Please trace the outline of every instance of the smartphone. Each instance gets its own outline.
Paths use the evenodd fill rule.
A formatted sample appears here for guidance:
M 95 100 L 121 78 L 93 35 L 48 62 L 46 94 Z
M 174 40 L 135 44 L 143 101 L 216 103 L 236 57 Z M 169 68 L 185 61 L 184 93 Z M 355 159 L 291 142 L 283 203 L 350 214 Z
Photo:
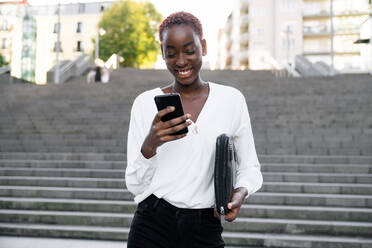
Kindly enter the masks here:
M 184 115 L 183 107 L 182 104 L 180 96 L 178 93 L 169 93 L 171 94 L 158 95 L 154 97 L 155 103 L 157 107 L 158 111 L 159 111 L 168 107 L 169 106 L 174 106 L 175 110 L 174 111 L 167 114 L 160 119 L 164 122 Z M 170 135 L 176 135 L 188 133 L 188 129 L 187 127 L 185 128 Z

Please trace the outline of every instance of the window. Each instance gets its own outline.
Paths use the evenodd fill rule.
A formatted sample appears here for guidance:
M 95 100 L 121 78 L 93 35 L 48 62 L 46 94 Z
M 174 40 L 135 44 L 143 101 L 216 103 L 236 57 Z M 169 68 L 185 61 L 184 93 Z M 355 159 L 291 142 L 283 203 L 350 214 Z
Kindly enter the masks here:
M 61 26 L 61 24 L 59 23 L 55 23 L 53 33 L 56 33 L 60 32 Z
M 59 41 L 55 42 L 53 50 L 55 52 L 57 52 L 57 45 L 59 49 L 59 52 L 63 52 L 61 44 L 61 42 L 57 42 Z
M 295 39 L 282 39 L 282 47 L 285 49 L 290 50 L 295 48 Z
M 82 22 L 78 22 L 77 25 L 76 33 L 81 33 L 82 32 L 83 24 Z
M 265 46 L 264 43 L 260 42 L 254 42 L 254 50 L 259 50 L 260 51 L 265 50 Z
M 230 56 L 226 58 L 226 62 L 225 65 L 227 68 L 231 67 L 232 63 L 232 57 Z
M 246 41 L 244 41 L 240 43 L 240 50 L 248 50 L 249 46 L 249 44 L 248 40 Z
M 248 58 L 244 58 L 240 60 L 240 68 L 243 69 L 247 69 L 249 66 L 249 62 Z
M 253 35 L 261 36 L 264 35 L 264 28 L 262 28 L 258 27 L 258 28 L 253 29 Z
M 4 19 L 1 26 L 1 30 L 5 30 L 3 31 L 8 30 L 10 29 L 7 21 L 5 20 Z
M 85 4 L 81 3 L 79 3 L 78 8 L 78 13 L 80 14 L 81 13 L 85 13 Z
M 295 0 L 283 0 L 280 5 L 280 11 L 283 12 L 293 12 L 295 11 L 297 6 Z
M 81 52 L 83 51 L 82 41 L 77 41 L 76 51 Z
M 249 29 L 249 27 L 248 23 L 243 23 L 240 27 L 240 33 L 244 34 L 242 33 L 248 33 Z
M 2 39 L 2 44 L 1 49 L 7 49 L 7 39 L 5 38 Z
M 266 15 L 266 10 L 264 8 L 260 8 L 256 7 L 258 8 L 253 8 L 252 11 L 252 16 L 255 17 L 262 17 Z
M 243 15 L 248 15 L 249 13 L 249 6 L 247 5 L 242 5 L 240 9 L 240 14 Z

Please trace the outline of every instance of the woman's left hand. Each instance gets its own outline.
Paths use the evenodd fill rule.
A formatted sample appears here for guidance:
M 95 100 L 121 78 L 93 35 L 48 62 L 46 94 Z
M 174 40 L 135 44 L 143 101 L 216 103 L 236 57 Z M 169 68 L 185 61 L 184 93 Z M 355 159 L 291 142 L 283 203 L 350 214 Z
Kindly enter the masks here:
M 230 210 L 230 212 L 229 213 L 225 215 L 225 220 L 230 222 L 234 221 L 237 217 L 242 204 L 243 204 L 245 198 L 248 193 L 246 188 L 242 187 L 235 189 L 233 194 L 232 199 L 230 203 L 228 203 L 228 207 Z M 216 209 L 216 207 L 214 210 L 214 214 L 216 218 L 220 219 L 220 216 Z

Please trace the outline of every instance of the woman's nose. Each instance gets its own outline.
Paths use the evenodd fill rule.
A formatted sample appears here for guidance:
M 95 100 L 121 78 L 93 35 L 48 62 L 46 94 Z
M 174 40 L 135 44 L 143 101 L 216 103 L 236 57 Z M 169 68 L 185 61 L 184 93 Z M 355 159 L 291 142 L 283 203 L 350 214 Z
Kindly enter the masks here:
M 180 53 L 180 54 L 177 59 L 176 64 L 178 66 L 182 66 L 186 64 L 186 59 L 183 53 Z

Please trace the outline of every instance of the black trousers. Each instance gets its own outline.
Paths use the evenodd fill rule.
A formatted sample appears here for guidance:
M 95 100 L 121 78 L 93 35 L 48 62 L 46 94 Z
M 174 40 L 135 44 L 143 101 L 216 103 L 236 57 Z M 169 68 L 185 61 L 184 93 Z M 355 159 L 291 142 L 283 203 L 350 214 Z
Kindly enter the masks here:
M 139 204 L 132 221 L 128 239 L 127 248 L 223 248 L 225 245 L 221 235 L 223 230 L 219 220 L 214 217 L 213 208 L 203 209 L 184 209 L 175 207 L 166 201 L 158 198 L 153 194 Z

